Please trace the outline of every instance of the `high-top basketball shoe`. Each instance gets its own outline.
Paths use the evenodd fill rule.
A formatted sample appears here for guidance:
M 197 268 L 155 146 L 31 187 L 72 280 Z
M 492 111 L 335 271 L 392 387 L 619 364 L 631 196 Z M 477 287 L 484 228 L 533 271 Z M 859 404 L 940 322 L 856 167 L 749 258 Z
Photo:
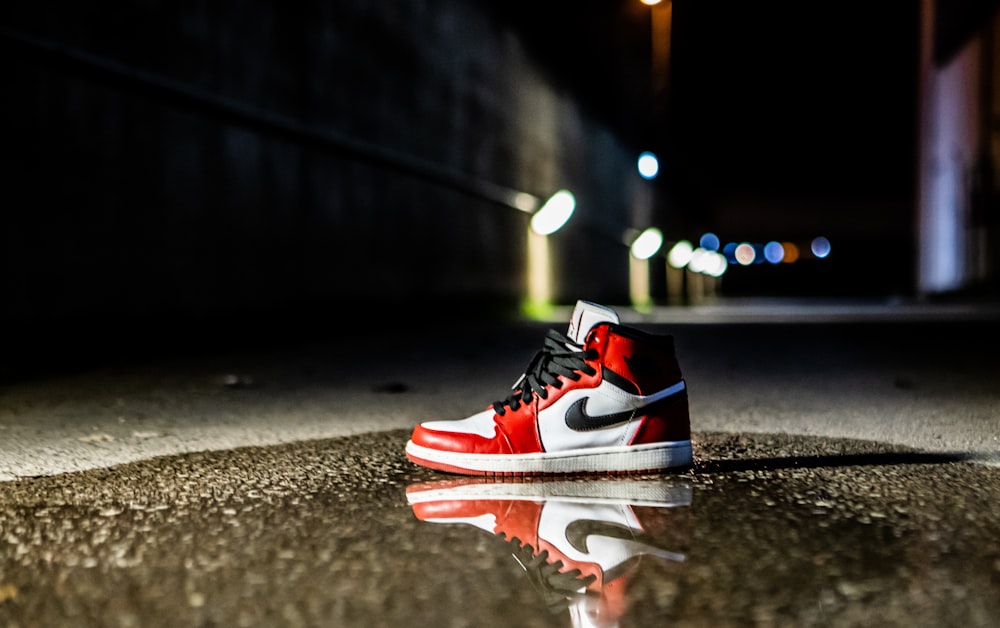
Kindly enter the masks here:
M 673 337 L 656 335 L 620 325 L 618 314 L 610 308 L 580 300 L 572 315 L 567 336 L 550 329 L 543 349 L 536 354 L 508 397 L 473 415 L 462 420 L 424 422 L 416 427 L 406 447 L 406 454 L 413 463 L 448 472 L 476 475 L 528 475 L 570 473 L 636 473 L 690 465 L 692 460 L 687 392 L 674 351 Z
M 629 588 L 646 558 L 676 562 L 685 561 L 684 553 L 690 534 L 689 510 L 692 500 L 691 480 L 681 475 L 671 480 L 591 479 L 584 481 L 500 481 L 490 478 L 467 478 L 416 484 L 407 487 L 407 498 L 417 519 L 430 523 L 471 525 L 505 540 L 534 587 L 541 595 L 552 613 L 568 612 L 574 626 L 616 626 L 632 605 Z

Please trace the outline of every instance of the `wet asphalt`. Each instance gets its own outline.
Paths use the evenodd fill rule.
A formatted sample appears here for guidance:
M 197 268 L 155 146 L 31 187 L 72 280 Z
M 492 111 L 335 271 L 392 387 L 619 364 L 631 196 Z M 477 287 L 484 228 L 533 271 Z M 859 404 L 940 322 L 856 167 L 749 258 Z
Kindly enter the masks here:
M 675 334 L 691 392 L 695 465 L 672 473 L 622 478 L 567 477 L 515 482 L 468 480 L 412 466 L 402 452 L 411 424 L 439 413 L 470 413 L 501 395 L 540 343 L 545 325 L 468 327 L 449 339 L 440 326 L 404 345 L 402 331 L 219 355 L 186 354 L 8 379 L 0 387 L 0 457 L 7 481 L 0 482 L 0 626 L 994 626 L 1000 624 L 1000 445 L 1000 366 L 991 318 L 692 324 L 639 319 L 640 323 Z

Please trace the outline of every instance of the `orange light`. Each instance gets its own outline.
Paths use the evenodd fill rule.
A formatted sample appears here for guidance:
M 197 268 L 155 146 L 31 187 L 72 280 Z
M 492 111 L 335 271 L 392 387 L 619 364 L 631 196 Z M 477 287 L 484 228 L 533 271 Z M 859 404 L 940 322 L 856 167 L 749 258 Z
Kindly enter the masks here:
M 639 0 L 644 4 L 649 6 L 653 6 L 658 4 L 662 1 L 660 0 Z
M 784 249 L 784 257 L 782 261 L 785 263 L 794 263 L 799 259 L 800 253 L 798 246 L 791 242 L 782 242 L 781 244 Z

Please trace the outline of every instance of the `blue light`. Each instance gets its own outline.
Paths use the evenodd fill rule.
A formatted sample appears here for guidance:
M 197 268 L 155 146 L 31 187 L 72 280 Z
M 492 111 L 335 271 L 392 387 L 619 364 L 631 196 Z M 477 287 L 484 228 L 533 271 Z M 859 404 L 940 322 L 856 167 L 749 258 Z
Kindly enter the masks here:
M 720 244 L 720 239 L 714 233 L 708 232 L 701 236 L 699 244 L 703 248 L 709 251 L 718 251 Z
M 730 264 L 734 264 L 737 263 L 736 252 L 738 245 L 736 242 L 729 242 L 723 247 L 722 252 L 725 257 Z
M 831 248 L 829 240 L 822 236 L 814 238 L 811 244 L 811 250 L 814 256 L 821 259 L 826 257 L 830 254 Z
M 766 260 L 772 264 L 780 264 L 784 258 L 784 247 L 779 242 L 771 241 L 764 246 L 764 256 Z

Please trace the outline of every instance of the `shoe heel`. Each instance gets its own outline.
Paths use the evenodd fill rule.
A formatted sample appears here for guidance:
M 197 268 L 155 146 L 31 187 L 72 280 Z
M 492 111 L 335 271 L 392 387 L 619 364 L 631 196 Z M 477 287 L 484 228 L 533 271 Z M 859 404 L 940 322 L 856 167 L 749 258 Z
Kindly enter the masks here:
M 633 445 L 648 444 L 663 442 L 689 441 L 691 437 L 690 430 L 690 419 L 687 393 L 686 389 L 672 396 L 654 403 L 644 408 L 641 418 L 643 423 L 632 442 Z

